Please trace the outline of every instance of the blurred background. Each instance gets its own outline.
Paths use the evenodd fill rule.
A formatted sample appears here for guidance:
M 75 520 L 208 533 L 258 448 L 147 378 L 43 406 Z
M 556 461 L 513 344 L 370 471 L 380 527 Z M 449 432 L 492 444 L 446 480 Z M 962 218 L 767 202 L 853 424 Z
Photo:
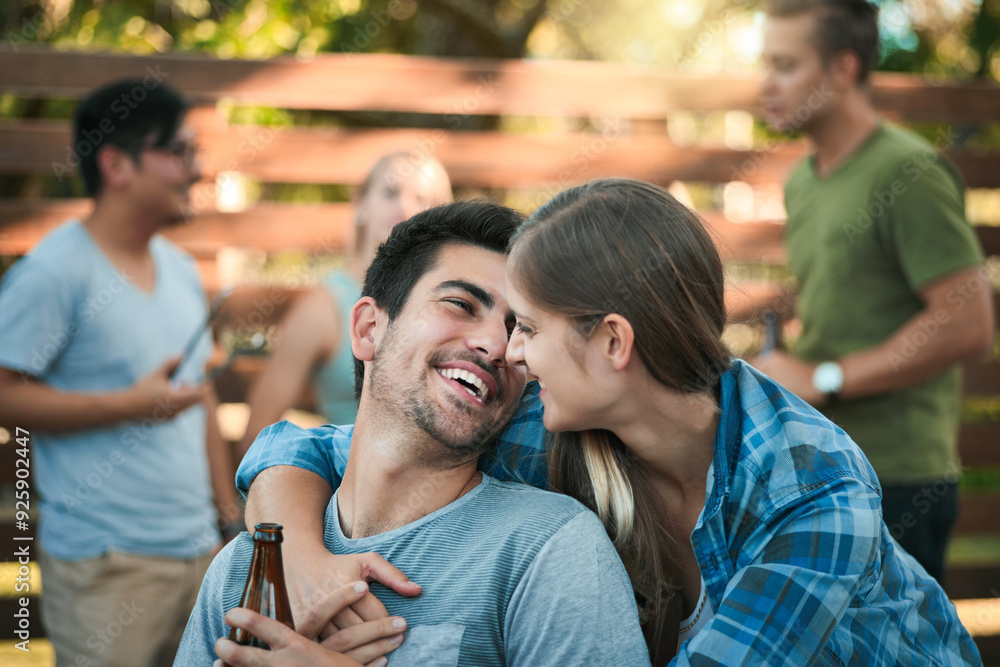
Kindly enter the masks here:
M 87 210 L 81 183 L 65 174 L 68 120 L 79 97 L 65 82 L 68 52 L 88 55 L 80 67 L 101 67 L 100 53 L 166 58 L 176 76 L 166 81 L 195 98 L 198 124 L 205 139 L 206 178 L 195 200 L 199 216 L 178 241 L 198 258 L 209 294 L 234 285 L 255 286 L 216 331 L 223 354 L 250 347 L 267 352 L 253 337 L 273 335 L 273 326 L 293 295 L 342 263 L 351 191 L 381 151 L 412 147 L 436 151 L 454 177 L 457 198 L 488 196 L 528 213 L 566 185 L 622 170 L 631 156 L 646 163 L 633 174 L 660 182 L 704 214 L 723 246 L 730 286 L 751 296 L 789 282 L 780 243 L 782 174 L 806 149 L 798 137 L 779 137 L 766 128 L 754 105 L 763 16 L 756 0 L 215 0 L 3 0 L 0 20 L 0 68 L 39 64 L 30 74 L 0 72 L 0 95 L 0 274 L 57 222 Z M 1000 0 L 893 0 L 879 3 L 884 53 L 878 71 L 911 76 L 876 79 L 876 92 L 884 96 L 886 113 L 952 152 L 970 183 L 966 202 L 970 221 L 982 228 L 1000 227 L 1000 105 L 974 92 L 994 89 L 1000 76 Z M 967 567 L 980 586 L 963 617 L 1000 636 L 1000 538 L 993 508 L 1000 507 L 1000 461 L 995 454 L 976 460 L 962 481 L 963 501 L 991 497 L 979 524 L 955 538 L 950 558 L 955 567 Z M 1000 443 L 1000 405 L 995 355 L 966 396 L 966 421 L 984 452 Z M 215 61 L 276 61 L 301 64 L 305 83 L 287 80 L 297 69 L 277 70 L 255 88 L 212 91 L 224 66 L 207 66 L 202 80 L 195 57 Z M 230 440 L 239 440 L 247 414 L 240 398 L 256 368 L 250 359 L 220 380 L 223 425 Z M 452 98 L 421 103 L 421 87 L 450 72 L 448 63 L 370 59 L 371 54 L 458 58 L 471 80 Z M 728 326 L 727 337 L 736 353 L 751 354 L 761 342 L 753 303 Z M 52 665 L 43 640 L 33 640 L 30 657 L 0 642 L 0 664 Z M 381 87 L 402 89 L 393 103 L 344 102 L 354 90 L 376 91 Z M 0 563 L 0 596 L 12 596 L 16 567 Z M 329 91 L 318 89 L 328 66 L 369 79 L 337 78 Z M 306 395 L 293 418 L 305 424 L 318 423 Z M 542 90 L 545 72 L 567 78 L 565 91 Z M 495 94 L 500 61 L 512 63 L 503 90 Z M 316 91 L 292 102 L 281 94 L 296 87 Z M 992 256 L 988 266 L 995 289 L 1000 283 L 1000 262 Z M 797 335 L 794 317 L 783 317 L 786 338 Z M 589 96 L 595 111 L 566 110 Z M 14 506 L 0 483 L 1 514 Z M 548 93 L 549 114 L 529 102 Z M 408 92 L 407 77 L 427 76 Z M 325 155 L 309 152 L 326 141 Z M 647 105 L 633 115 L 619 109 Z M 329 92 L 336 102 L 315 102 Z M 921 99 L 935 107 L 921 114 Z M 898 97 L 912 84 L 912 97 Z

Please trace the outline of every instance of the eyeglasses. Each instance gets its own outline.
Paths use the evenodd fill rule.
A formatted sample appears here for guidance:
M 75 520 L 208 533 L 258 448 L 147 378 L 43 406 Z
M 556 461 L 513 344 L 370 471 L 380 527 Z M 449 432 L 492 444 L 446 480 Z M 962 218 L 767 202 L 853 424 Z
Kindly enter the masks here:
M 199 157 L 203 150 L 202 146 L 193 142 L 174 140 L 162 146 L 152 145 L 144 145 L 141 150 L 146 150 L 160 152 L 169 154 L 180 160 L 187 166 L 191 166 Z

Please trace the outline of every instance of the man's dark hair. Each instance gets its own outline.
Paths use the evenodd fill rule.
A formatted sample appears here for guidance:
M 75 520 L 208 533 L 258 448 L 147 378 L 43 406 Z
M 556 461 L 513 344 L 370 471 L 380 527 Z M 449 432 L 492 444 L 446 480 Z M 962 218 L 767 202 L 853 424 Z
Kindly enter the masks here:
M 855 52 L 859 59 L 859 69 L 857 81 L 859 85 L 867 83 L 871 71 L 877 66 L 880 56 L 880 45 L 878 29 L 878 7 L 866 0 L 765 0 L 764 6 L 768 17 L 786 18 L 807 12 L 812 13 L 815 18 L 812 42 L 822 58 L 824 65 L 828 65 L 837 53 L 845 49 Z
M 106 145 L 114 145 L 131 154 L 136 161 L 143 147 L 165 147 L 177 132 L 189 107 L 189 103 L 167 85 L 148 77 L 144 79 L 128 79 L 109 84 L 94 91 L 77 106 L 73 117 L 74 137 L 73 149 L 79 163 L 79 169 L 87 194 L 92 197 L 100 193 L 102 182 L 96 158 L 100 148 Z
M 461 244 L 479 247 L 498 253 L 507 254 L 509 241 L 524 219 L 517 211 L 485 200 L 450 203 L 426 210 L 395 226 L 386 241 L 378 247 L 375 256 L 366 272 L 362 295 L 372 297 L 379 306 L 387 312 L 390 322 L 396 319 L 405 306 L 415 284 L 434 267 L 442 247 L 449 244 Z M 364 363 L 355 358 L 355 378 L 354 387 L 356 401 L 361 396 L 364 374 Z

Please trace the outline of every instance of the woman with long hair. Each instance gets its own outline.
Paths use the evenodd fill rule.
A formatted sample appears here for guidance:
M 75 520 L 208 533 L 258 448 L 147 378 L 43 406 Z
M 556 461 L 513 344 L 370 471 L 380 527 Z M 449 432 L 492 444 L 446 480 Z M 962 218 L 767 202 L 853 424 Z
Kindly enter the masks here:
M 658 186 L 624 178 L 594 181 L 557 195 L 525 223 L 514 239 L 508 264 L 508 298 L 517 320 L 508 348 L 506 361 L 525 365 L 536 382 L 546 430 L 555 434 L 546 449 L 549 486 L 579 499 L 600 516 L 628 571 L 639 604 L 654 665 L 673 664 L 980 664 L 979 653 L 940 586 L 894 542 L 881 518 L 879 483 L 867 460 L 849 436 L 800 399 L 730 353 L 721 339 L 725 318 L 722 260 L 698 217 Z M 520 424 L 523 448 L 538 447 L 537 434 Z M 284 451 L 268 463 L 290 462 L 303 457 Z M 289 513 L 270 508 L 266 518 L 283 520 Z M 525 466 L 539 466 L 538 457 L 524 456 Z

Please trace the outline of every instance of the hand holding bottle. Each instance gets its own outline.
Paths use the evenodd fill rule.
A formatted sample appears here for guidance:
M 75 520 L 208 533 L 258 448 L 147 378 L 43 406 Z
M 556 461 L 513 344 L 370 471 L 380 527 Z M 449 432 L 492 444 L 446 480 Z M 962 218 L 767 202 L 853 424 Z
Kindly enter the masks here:
M 402 644 L 405 621 L 398 617 L 388 617 L 355 625 L 335 633 L 320 644 L 295 632 L 282 623 L 243 608 L 234 608 L 227 613 L 225 619 L 229 626 L 248 632 L 270 646 L 270 650 L 238 645 L 225 637 L 216 641 L 215 650 L 222 660 L 216 662 L 214 667 L 220 667 L 224 663 L 236 667 L 296 667 L 300 666 L 335 667 L 383 667 L 388 661 L 384 656 Z M 340 587 L 317 603 L 325 615 L 333 616 L 360 600 L 368 591 L 367 583 L 359 581 Z

